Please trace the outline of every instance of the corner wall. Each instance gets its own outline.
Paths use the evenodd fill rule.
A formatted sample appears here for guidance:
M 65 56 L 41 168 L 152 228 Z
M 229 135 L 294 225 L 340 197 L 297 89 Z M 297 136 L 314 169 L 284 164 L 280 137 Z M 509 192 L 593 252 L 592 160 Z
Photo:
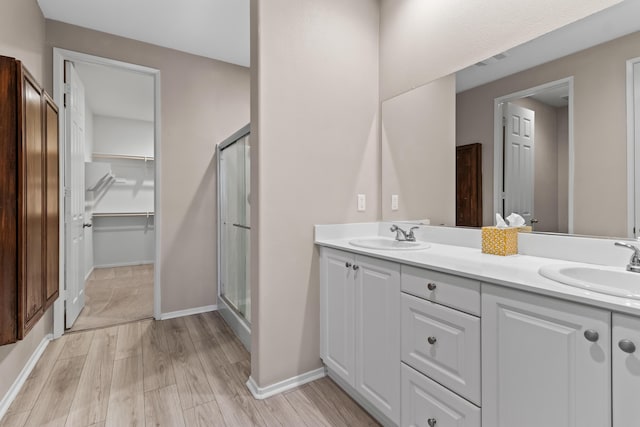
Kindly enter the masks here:
M 313 224 L 340 223 L 373 221 L 379 218 L 379 139 L 378 52 L 379 4 L 377 0 L 298 0 L 293 2 L 282 0 L 252 0 L 252 50 L 252 247 L 252 376 L 261 388 L 320 367 L 319 282 L 318 253 L 314 246 Z M 356 212 L 357 193 L 367 195 L 367 212 Z
M 242 67 L 55 21 L 46 20 L 46 38 L 49 49 L 56 47 L 150 67 L 160 70 L 161 92 L 161 129 L 160 158 L 161 176 L 158 184 L 160 196 L 161 222 L 158 227 L 162 245 L 160 257 L 161 266 L 162 312 L 166 313 L 216 304 L 217 300 L 216 271 L 216 172 L 214 154 L 216 145 L 249 122 L 249 69 Z M 52 67 L 51 49 L 47 59 L 47 67 Z

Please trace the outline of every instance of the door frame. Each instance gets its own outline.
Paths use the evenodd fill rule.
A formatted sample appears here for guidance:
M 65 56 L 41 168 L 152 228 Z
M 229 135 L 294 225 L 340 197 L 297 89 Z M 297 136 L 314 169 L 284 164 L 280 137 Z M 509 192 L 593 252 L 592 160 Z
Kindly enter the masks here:
M 235 309 L 228 305 L 222 294 L 222 272 L 223 268 L 222 259 L 222 197 L 223 199 L 222 190 L 224 187 L 224 178 L 221 173 L 221 151 L 235 143 L 242 138 L 250 134 L 250 124 L 247 124 L 220 143 L 216 147 L 217 191 L 217 239 L 217 291 L 218 311 L 225 321 L 231 328 L 239 339 L 247 351 L 251 352 L 251 327 L 247 320 L 238 314 Z
M 65 158 L 66 154 L 65 131 L 64 86 L 64 64 L 65 60 L 120 68 L 126 70 L 150 75 L 154 80 L 154 156 L 155 160 L 154 181 L 154 226 L 155 230 L 154 279 L 153 291 L 154 295 L 154 319 L 161 319 L 161 270 L 160 266 L 161 244 L 161 226 L 162 222 L 160 181 L 161 171 L 161 164 L 159 160 L 161 156 L 161 93 L 160 70 L 152 68 L 111 59 L 54 47 L 53 52 L 53 79 L 54 101 L 60 107 L 59 122 L 59 157 L 60 171 L 65 171 Z M 60 258 L 59 297 L 53 305 L 53 335 L 56 339 L 64 334 L 65 270 L 66 266 L 65 251 L 65 223 L 64 198 L 65 192 L 64 174 L 60 180 L 60 205 L 63 209 L 60 216 Z
M 573 234 L 574 221 L 573 217 L 574 205 L 573 201 L 574 193 L 574 140 L 573 119 L 574 109 L 573 105 L 574 95 L 574 79 L 571 75 L 570 77 L 565 78 L 543 84 L 499 97 L 494 99 L 494 142 L 493 149 L 494 153 L 493 176 L 493 205 L 494 213 L 502 211 L 503 167 L 497 167 L 503 164 L 503 156 L 502 147 L 503 141 L 502 124 L 502 104 L 508 102 L 533 95 L 539 92 L 560 86 L 568 86 L 569 91 L 568 112 L 568 158 L 569 162 L 568 169 L 568 234 Z
M 640 140 L 636 140 L 635 136 L 637 131 L 635 122 L 636 108 L 640 108 L 640 105 L 635 104 L 634 90 L 635 86 L 634 69 L 635 66 L 640 67 L 640 57 L 626 60 L 626 89 L 627 111 L 627 237 L 634 238 L 640 236 L 640 184 L 636 184 L 636 179 L 640 178 Z

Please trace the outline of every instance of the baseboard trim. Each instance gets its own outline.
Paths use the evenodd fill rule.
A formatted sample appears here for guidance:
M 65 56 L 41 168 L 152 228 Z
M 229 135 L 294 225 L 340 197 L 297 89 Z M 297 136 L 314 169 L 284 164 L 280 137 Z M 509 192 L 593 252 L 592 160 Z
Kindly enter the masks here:
M 246 384 L 247 387 L 251 392 L 255 399 L 262 400 L 289 390 L 324 377 L 327 375 L 326 369 L 323 367 L 279 382 L 265 387 L 259 387 L 251 375 Z
M 85 276 L 85 281 L 87 281 L 93 272 L 95 268 L 95 266 L 92 266 L 88 273 Z
M 218 307 L 217 305 L 211 305 L 199 307 L 183 310 L 165 313 L 161 313 L 159 320 L 165 320 L 170 319 L 192 315 L 204 313 L 208 312 L 217 311 Z
M 47 334 L 42 340 L 36 349 L 32 354 L 20 373 L 5 395 L 0 401 L 0 419 L 2 419 L 8 410 L 10 406 L 20 391 L 38 361 L 44 352 L 48 344 L 53 338 L 53 334 Z

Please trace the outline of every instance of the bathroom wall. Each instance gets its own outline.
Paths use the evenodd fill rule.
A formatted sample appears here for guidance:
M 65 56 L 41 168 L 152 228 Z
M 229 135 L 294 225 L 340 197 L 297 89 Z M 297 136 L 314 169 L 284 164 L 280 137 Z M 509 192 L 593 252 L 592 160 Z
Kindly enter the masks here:
M 640 32 L 632 34 L 463 92 L 457 95 L 456 139 L 459 145 L 478 141 L 483 143 L 483 185 L 484 219 L 485 223 L 491 222 L 493 199 L 493 101 L 498 97 L 571 76 L 574 76 L 574 213 L 574 233 L 604 236 L 625 236 L 627 223 L 627 176 L 626 165 L 627 151 L 626 128 L 626 60 L 640 56 Z
M 159 69 L 161 73 L 161 108 L 160 161 L 161 175 L 158 183 L 161 214 L 161 222 L 156 230 L 161 240 L 160 258 L 163 313 L 216 304 L 216 194 L 215 145 L 249 122 L 249 72 L 247 68 L 197 56 L 59 22 L 46 20 L 46 37 L 48 45 Z M 48 51 L 47 66 L 51 67 L 52 53 Z
M 259 386 L 266 386 L 320 367 L 319 350 L 319 271 L 317 250 L 313 244 L 313 225 L 323 223 L 367 222 L 379 219 L 379 147 L 378 44 L 379 4 L 377 0 L 271 0 L 267 1 L 251 0 L 252 52 L 252 235 L 252 376 Z M 357 212 L 357 194 L 366 194 L 367 212 Z
M 558 125 L 557 129 L 558 153 L 558 232 L 562 233 L 568 233 L 568 188 L 569 178 L 568 133 L 568 107 L 561 107 L 557 109 L 557 115 Z
M 45 43 L 44 18 L 35 0 L 5 0 L 2 4 L 2 13 L 0 13 L 0 55 L 15 57 L 21 60 L 40 83 L 44 85 L 44 57 Z M 24 340 L 17 343 L 0 347 L 0 411 L 3 398 L 22 370 L 30 357 L 46 335 L 52 333 L 52 309 L 49 309 Z
M 543 34 L 596 12 L 619 2 L 620 0 L 525 0 L 515 2 L 508 0 L 495 0 L 490 2 L 458 0 L 381 0 L 380 52 L 381 98 L 385 100 L 497 54 Z

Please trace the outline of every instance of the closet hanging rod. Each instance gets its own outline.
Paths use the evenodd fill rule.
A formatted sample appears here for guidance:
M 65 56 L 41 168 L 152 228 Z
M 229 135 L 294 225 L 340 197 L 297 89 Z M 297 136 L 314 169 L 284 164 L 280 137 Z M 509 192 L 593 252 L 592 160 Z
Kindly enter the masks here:
M 119 217 L 142 216 L 146 216 L 146 217 L 150 216 L 154 216 L 154 212 L 118 212 L 108 213 L 104 212 L 102 213 L 93 213 L 92 216 L 95 217 Z
M 154 161 L 154 157 L 150 156 L 145 156 L 123 155 L 115 154 L 99 153 L 93 153 L 92 156 L 93 158 L 114 159 L 138 160 L 150 161 Z

